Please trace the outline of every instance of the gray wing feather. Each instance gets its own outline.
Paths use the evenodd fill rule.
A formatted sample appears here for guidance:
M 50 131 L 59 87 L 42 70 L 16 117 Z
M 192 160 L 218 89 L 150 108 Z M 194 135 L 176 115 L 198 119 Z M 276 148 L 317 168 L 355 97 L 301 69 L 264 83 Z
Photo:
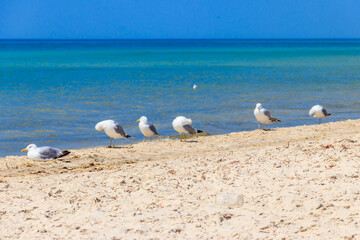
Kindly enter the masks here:
M 159 135 L 154 125 L 152 124 L 150 124 L 150 129 L 153 133 L 154 132 L 155 135 Z
M 50 147 L 42 147 L 40 151 L 39 152 L 41 158 L 46 159 L 50 159 L 57 158 L 61 153 L 61 151 L 59 149 Z
M 196 134 L 197 132 L 196 131 L 192 126 L 188 125 L 184 125 L 183 128 L 190 134 Z
M 271 118 L 271 116 L 270 111 L 269 111 L 265 109 L 264 109 L 263 113 L 270 118 Z
M 270 120 L 271 121 L 274 123 L 275 122 L 282 122 L 280 120 L 275 118 L 271 117 L 270 111 L 269 111 L 265 109 L 264 108 L 263 112 Z
M 122 127 L 116 122 L 115 125 L 116 125 L 115 130 L 115 132 L 119 134 L 123 137 L 126 137 L 126 134 Z

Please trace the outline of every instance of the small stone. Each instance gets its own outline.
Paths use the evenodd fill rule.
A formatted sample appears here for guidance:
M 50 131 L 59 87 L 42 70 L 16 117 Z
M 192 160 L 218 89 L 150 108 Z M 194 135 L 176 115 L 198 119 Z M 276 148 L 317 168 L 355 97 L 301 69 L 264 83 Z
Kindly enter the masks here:
M 223 218 L 227 220 L 232 218 L 233 214 L 227 213 L 225 214 L 223 214 Z
M 323 204 L 319 204 L 317 208 L 315 209 L 317 210 L 323 207 Z
M 169 231 L 175 233 L 179 233 L 183 230 L 178 228 L 176 229 L 172 229 Z
M 176 171 L 174 170 L 169 170 L 168 173 L 172 174 L 176 174 Z

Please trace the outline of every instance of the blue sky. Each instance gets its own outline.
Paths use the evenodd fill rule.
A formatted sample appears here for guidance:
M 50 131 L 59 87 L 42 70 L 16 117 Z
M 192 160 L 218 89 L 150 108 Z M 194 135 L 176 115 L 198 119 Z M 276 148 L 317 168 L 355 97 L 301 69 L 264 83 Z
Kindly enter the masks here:
M 360 1 L 348 0 L 216 0 L 91 0 L 0 0 L 0 38 L 16 38 L 75 39 L 96 38 L 104 39 L 163 38 L 360 38 Z

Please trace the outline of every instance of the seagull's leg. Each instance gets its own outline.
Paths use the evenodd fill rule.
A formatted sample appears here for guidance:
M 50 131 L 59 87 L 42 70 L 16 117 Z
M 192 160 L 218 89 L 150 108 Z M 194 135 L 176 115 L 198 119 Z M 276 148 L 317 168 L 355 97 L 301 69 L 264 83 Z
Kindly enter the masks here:
M 145 141 L 145 135 L 143 141 L 144 143 Z
M 112 138 L 110 138 L 110 143 L 109 148 L 111 148 L 112 142 Z
M 114 137 L 114 143 L 113 148 L 115 148 L 116 143 L 116 139 Z
M 150 143 L 152 139 L 150 136 Z
M 258 129 L 260 129 L 260 122 L 259 120 Z

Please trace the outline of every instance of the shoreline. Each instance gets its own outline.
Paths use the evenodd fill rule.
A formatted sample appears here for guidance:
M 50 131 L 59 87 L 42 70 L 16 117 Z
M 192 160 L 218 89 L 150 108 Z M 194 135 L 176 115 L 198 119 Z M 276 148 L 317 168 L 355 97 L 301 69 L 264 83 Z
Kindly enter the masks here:
M 189 139 L 185 142 L 169 141 L 141 142 L 113 149 L 104 147 L 71 150 L 71 154 L 61 159 L 45 162 L 35 162 L 23 156 L 10 156 L 0 159 L 0 220 L 2 224 L 0 238 L 23 238 L 29 234 L 36 238 L 49 239 L 53 238 L 66 239 L 93 238 L 160 239 L 176 237 L 184 239 L 232 238 L 261 239 L 310 237 L 319 239 L 360 238 L 360 191 L 358 182 L 360 177 L 360 119 L 296 127 L 278 128 L 268 131 L 259 130 L 238 132 L 221 135 L 212 135 Z M 240 207 L 217 204 L 215 198 L 218 193 L 236 193 L 244 196 L 244 205 Z
M 33 165 L 45 165 L 48 163 L 60 163 L 65 162 L 69 163 L 73 159 L 78 159 L 83 157 L 81 153 L 87 152 L 91 153 L 98 152 L 96 153 L 102 152 L 106 155 L 111 153 L 112 149 L 114 151 L 122 149 L 130 149 L 140 144 L 158 144 L 163 143 L 180 142 L 179 135 L 173 135 L 160 138 L 156 138 L 150 143 L 148 138 L 146 138 L 146 142 L 140 141 L 135 141 L 129 144 L 127 143 L 118 145 L 114 148 L 110 148 L 106 145 L 69 149 L 65 149 L 71 151 L 71 152 L 68 156 L 58 159 L 43 162 L 39 161 L 35 161 L 27 158 L 26 153 L 22 155 L 11 155 L 3 157 L 0 157 L 0 164 L 2 160 L 12 159 L 13 160 L 27 161 L 30 163 L 26 166 Z M 312 125 L 308 125 L 289 127 L 275 127 L 265 130 L 260 129 L 256 129 L 248 131 L 244 131 L 232 132 L 225 134 L 210 134 L 206 132 L 201 133 L 196 136 L 186 135 L 186 141 L 190 143 L 194 142 L 198 142 L 198 137 L 223 137 L 228 136 L 234 134 L 243 134 L 245 135 L 258 132 L 262 132 L 263 133 L 279 131 L 281 129 L 287 129 L 291 130 L 293 128 L 303 127 L 320 126 L 317 124 Z M 344 121 L 330 122 L 325 123 L 320 125 L 342 122 L 353 121 L 357 120 L 349 119 Z M 5 170 L 0 165 L 0 171 Z M 100 156 L 96 155 L 96 157 L 102 157 Z M 75 156 L 71 156 L 74 154 L 75 152 Z M 77 154 L 80 153 L 80 155 Z
M 49 146 L 57 148 L 61 150 L 66 150 L 73 151 L 90 149 L 105 148 L 109 145 L 106 144 L 102 145 L 92 145 L 88 147 L 70 148 L 60 148 L 53 144 L 45 144 L 37 147 L 45 146 Z M 217 136 L 225 136 L 232 133 L 251 132 L 256 131 L 259 129 L 255 128 L 252 130 L 247 130 L 237 131 L 226 133 L 213 134 L 206 131 L 200 133 L 196 135 L 200 137 Z M 159 137 L 154 137 L 151 142 L 162 142 L 175 141 L 179 141 L 179 134 Z M 286 129 L 297 127 L 316 126 L 319 124 L 300 125 L 284 127 L 278 127 L 280 123 L 275 124 L 271 124 L 269 129 L 269 125 L 267 125 L 267 129 L 265 131 L 285 128 Z M 121 139 L 117 139 L 117 141 L 120 141 L 116 148 L 121 148 L 127 146 L 131 146 L 142 143 L 144 142 L 141 140 L 135 140 L 131 143 L 121 143 Z M 20 155 L 9 155 L 0 157 L 0 161 L 5 158 L 22 157 L 26 157 L 26 153 L 21 153 L 19 149 Z M 333 121 L 324 123 L 322 124 L 342 122 L 354 120 L 359 120 L 357 119 L 346 119 L 348 120 Z M 103 140 L 105 144 L 109 139 L 102 130 L 101 134 L 102 133 L 106 139 Z M 197 136 L 185 135 L 187 139 L 191 139 Z M 146 142 L 148 142 L 150 138 L 146 137 Z M 20 149 L 27 147 L 25 145 L 19 148 Z M 257 126 L 257 122 L 254 126 L 255 127 Z M 33 161 L 30 158 L 29 161 Z

